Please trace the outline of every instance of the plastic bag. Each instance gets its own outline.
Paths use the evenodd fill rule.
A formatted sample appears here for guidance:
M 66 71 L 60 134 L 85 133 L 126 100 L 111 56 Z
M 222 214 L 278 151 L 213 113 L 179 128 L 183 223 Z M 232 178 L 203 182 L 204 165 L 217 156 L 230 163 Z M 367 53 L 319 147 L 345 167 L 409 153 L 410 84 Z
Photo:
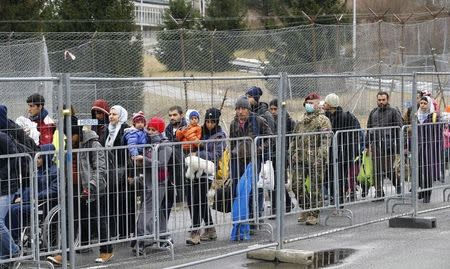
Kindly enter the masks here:
M 358 182 L 367 186 L 372 186 L 373 184 L 373 164 L 372 160 L 367 151 L 368 150 L 365 150 L 362 155 L 362 159 L 359 171 L 357 178 Z
M 261 165 L 261 170 L 259 174 L 259 179 L 257 183 L 257 187 L 272 191 L 275 189 L 275 176 L 272 161 L 268 160 L 266 162 Z

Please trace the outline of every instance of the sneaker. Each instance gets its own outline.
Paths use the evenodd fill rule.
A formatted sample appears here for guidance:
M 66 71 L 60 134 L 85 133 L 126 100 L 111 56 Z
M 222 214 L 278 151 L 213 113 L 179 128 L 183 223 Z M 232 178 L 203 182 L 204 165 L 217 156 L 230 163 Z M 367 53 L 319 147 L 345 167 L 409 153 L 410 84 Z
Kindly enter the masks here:
M 114 256 L 114 254 L 112 253 L 100 253 L 99 257 L 94 261 L 97 263 L 105 263 L 112 259 Z
M 307 215 L 305 212 L 302 212 L 298 218 L 298 223 L 305 223 L 307 219 L 308 216 Z
M 203 234 L 201 235 L 200 236 L 200 240 L 203 241 L 212 241 L 217 239 L 217 236 L 215 228 L 206 228 Z
M 192 231 L 189 238 L 186 239 L 186 244 L 191 245 L 196 245 L 200 244 L 200 235 L 199 231 Z
M 54 256 L 49 256 L 48 255 L 47 260 L 56 265 L 62 265 L 62 255 L 56 255 Z
M 316 225 L 320 222 L 319 221 L 318 217 L 312 216 L 308 216 L 306 219 L 306 225 Z

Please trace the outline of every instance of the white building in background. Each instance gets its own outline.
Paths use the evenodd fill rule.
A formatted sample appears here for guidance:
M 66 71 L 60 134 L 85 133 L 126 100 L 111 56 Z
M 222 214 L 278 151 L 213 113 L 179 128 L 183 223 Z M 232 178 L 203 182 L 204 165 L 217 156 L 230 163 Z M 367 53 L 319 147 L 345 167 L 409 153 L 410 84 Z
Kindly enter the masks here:
M 169 0 L 135 0 L 135 19 L 136 25 L 140 26 L 142 30 L 146 28 L 150 28 L 161 27 L 163 24 L 163 15 L 165 10 L 169 8 Z
M 163 24 L 163 15 L 165 10 L 169 8 L 169 0 L 134 0 L 135 8 L 135 19 L 136 25 L 140 26 L 142 31 L 147 28 L 161 27 Z M 194 8 L 200 12 L 201 16 L 205 16 L 207 0 L 186 0 L 186 2 L 190 2 Z

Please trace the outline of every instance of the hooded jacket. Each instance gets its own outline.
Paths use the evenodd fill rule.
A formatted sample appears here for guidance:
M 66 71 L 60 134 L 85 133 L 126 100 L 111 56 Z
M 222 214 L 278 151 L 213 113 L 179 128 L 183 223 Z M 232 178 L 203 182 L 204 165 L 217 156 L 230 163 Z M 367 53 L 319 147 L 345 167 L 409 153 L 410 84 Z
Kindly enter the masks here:
M 274 119 L 272 115 L 268 109 L 268 104 L 264 102 L 257 102 L 259 103 L 255 106 L 252 106 L 252 112 L 256 113 L 259 116 L 266 120 L 268 125 L 273 133 L 276 131 L 276 124 Z
M 217 126 L 217 129 L 215 133 L 211 134 L 207 133 L 205 128 L 202 129 L 203 131 L 201 140 L 205 140 L 197 153 L 197 157 L 214 162 L 216 164 L 216 168 L 226 146 L 226 141 L 222 140 L 226 138 L 226 134 L 222 130 L 220 126 Z
M 107 182 L 107 172 L 106 153 L 98 139 L 98 135 L 92 130 L 83 130 L 82 140 L 80 143 L 80 149 L 95 149 L 87 152 L 79 152 L 78 158 L 79 170 L 78 169 L 79 177 L 79 182 L 81 181 L 83 188 L 89 188 L 89 184 L 95 186 L 98 191 L 101 192 L 105 190 Z
M 18 169 L 19 165 L 19 158 L 13 158 L 0 158 L 0 191 L 1 195 L 11 195 L 15 193 L 18 189 L 19 185 L 19 173 Z M 0 132 L 0 155 L 4 155 L 13 154 L 19 153 L 16 144 L 10 136 L 4 132 Z
M 22 127 L 21 127 L 12 120 L 7 118 L 7 109 L 5 105 L 0 105 L 0 131 L 7 133 L 17 144 L 17 148 L 20 153 L 32 153 L 36 152 L 40 150 L 32 138 L 29 137 L 25 132 Z
M 55 125 L 54 121 L 50 117 L 47 110 L 43 108 L 42 109 L 38 115 L 29 117 L 31 121 L 37 123 L 37 128 L 40 133 L 39 144 L 42 145 L 47 144 L 51 144 L 53 140 L 53 134 L 55 130 Z
M 108 104 L 105 100 L 101 99 L 97 99 L 99 100 L 95 100 L 93 104 L 91 109 L 91 113 L 92 119 L 96 119 L 95 111 L 100 111 L 104 113 L 106 118 L 102 121 L 99 121 L 97 126 L 92 126 L 92 130 L 97 133 L 99 137 L 99 141 L 101 142 L 106 140 L 107 129 L 109 124 L 109 114 L 110 108 Z
M 173 149 L 171 146 L 160 145 L 158 148 L 158 162 L 157 160 L 158 168 L 158 179 L 159 183 L 163 184 L 168 178 L 172 173 L 169 172 L 169 168 L 172 168 L 170 163 L 169 163 L 172 157 Z M 151 171 L 152 173 L 152 155 L 150 151 L 149 154 L 145 154 L 145 176 L 146 184 L 147 188 L 151 187 L 152 176 Z M 169 140 L 162 134 L 155 134 L 149 136 L 149 143 L 153 145 L 162 144 L 169 142 Z
M 58 196 L 58 185 L 57 168 L 53 161 L 55 147 L 51 144 L 48 144 L 41 146 L 41 151 L 51 153 L 44 153 L 41 157 L 43 161 L 42 166 L 38 168 L 37 173 L 37 178 L 36 180 L 38 191 L 37 201 L 47 201 Z M 29 202 L 31 199 L 31 188 L 25 188 L 22 192 L 21 198 L 23 202 Z
M 143 145 L 148 144 L 147 137 L 147 133 L 143 130 L 136 129 L 133 125 L 132 127 L 124 129 L 124 139 L 127 145 L 133 146 L 138 145 Z M 143 147 L 129 147 L 129 153 L 132 157 L 143 154 Z

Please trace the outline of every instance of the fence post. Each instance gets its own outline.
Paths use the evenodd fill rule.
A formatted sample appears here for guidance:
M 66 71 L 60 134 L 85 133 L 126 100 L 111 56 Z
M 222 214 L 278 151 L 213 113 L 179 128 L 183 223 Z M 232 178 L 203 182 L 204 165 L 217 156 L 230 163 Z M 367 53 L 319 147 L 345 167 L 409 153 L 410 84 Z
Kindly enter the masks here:
M 417 75 L 414 71 L 413 76 L 413 85 L 411 95 L 412 108 L 411 115 L 412 132 L 411 143 L 412 148 L 411 163 L 412 172 L 411 176 L 411 189 L 413 212 L 413 217 L 417 216 L 418 207 L 417 202 L 418 177 L 418 164 L 419 166 L 418 159 L 418 126 L 417 120 L 415 116 L 417 112 L 416 100 L 417 90 Z
M 74 224 L 73 201 L 73 196 L 74 198 L 73 190 L 72 151 L 72 116 L 71 106 L 70 75 L 67 73 L 63 74 L 63 79 L 64 89 L 66 94 L 66 98 L 65 109 L 63 110 L 63 114 L 68 117 L 65 117 L 66 125 L 66 160 L 67 181 L 68 201 L 68 208 L 67 206 L 68 220 L 69 220 L 67 224 L 68 228 L 69 256 L 70 264 L 70 268 L 75 269 L 76 261 L 75 261 L 74 238 Z
M 279 110 L 278 114 L 276 148 L 279 155 L 276 159 L 276 169 L 277 173 L 276 178 L 277 182 L 275 186 L 276 186 L 276 199 L 277 207 L 276 214 L 277 232 L 276 239 L 278 243 L 277 249 L 283 249 L 283 232 L 284 220 L 283 216 L 285 212 L 285 179 L 286 151 L 285 152 L 286 144 L 286 105 L 285 98 L 287 90 L 286 88 L 288 84 L 287 81 L 287 73 L 280 73 L 279 85 L 278 98 Z
M 67 234 L 66 201 L 66 181 L 65 164 L 64 137 L 64 123 L 65 115 L 63 105 L 64 107 L 64 103 L 63 99 L 64 95 L 63 80 L 61 75 L 58 84 L 58 122 L 59 144 L 58 155 L 59 173 L 60 187 L 59 191 L 60 203 L 60 218 L 61 226 L 60 224 L 62 259 L 62 268 L 67 268 Z

